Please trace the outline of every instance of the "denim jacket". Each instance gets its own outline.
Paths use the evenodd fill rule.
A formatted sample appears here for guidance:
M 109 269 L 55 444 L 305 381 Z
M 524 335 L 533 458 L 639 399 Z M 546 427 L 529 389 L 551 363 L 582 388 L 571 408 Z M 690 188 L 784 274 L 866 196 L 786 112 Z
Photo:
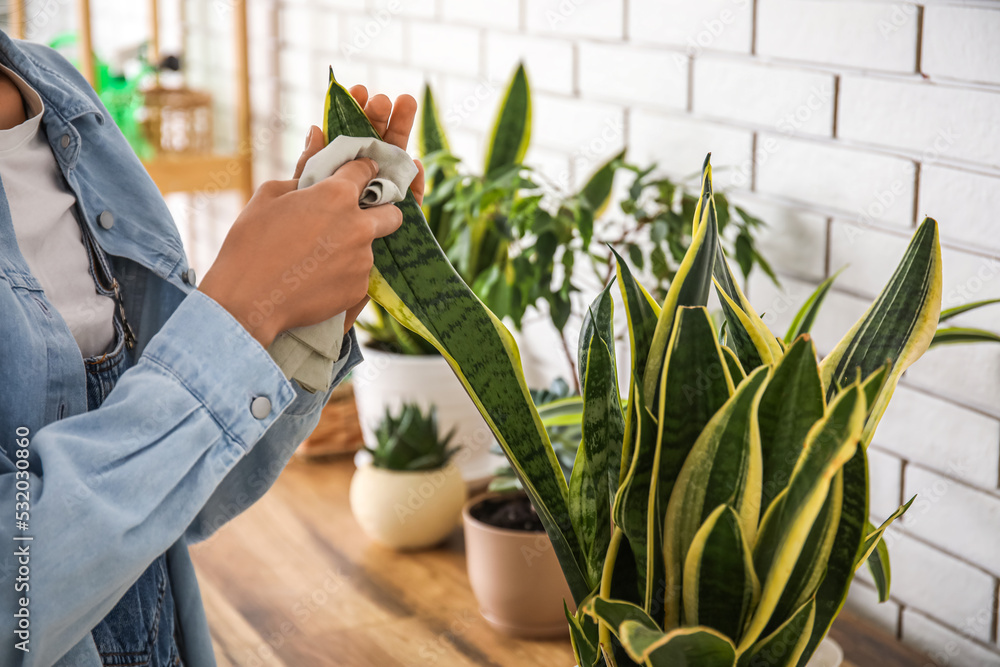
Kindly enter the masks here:
M 162 197 L 89 85 L 65 59 L 46 47 L 15 41 L 0 32 L 0 59 L 37 90 L 47 106 L 42 123 L 56 159 L 78 202 L 78 213 L 110 258 L 122 291 L 125 312 L 135 334 L 134 362 L 98 410 L 87 412 L 85 369 L 79 347 L 18 250 L 5 195 L 0 190 L 0 448 L 0 653 L 3 667 L 100 666 L 90 632 L 153 560 L 166 551 L 187 667 L 215 665 L 211 641 L 187 544 L 206 538 L 257 500 L 273 483 L 298 444 L 316 424 L 327 393 L 309 394 L 286 378 L 258 342 L 220 305 L 194 288 L 177 231 Z M 335 385 L 362 358 L 352 333 L 333 371 Z M 250 407 L 258 396 L 269 399 L 270 411 L 261 410 L 262 400 Z

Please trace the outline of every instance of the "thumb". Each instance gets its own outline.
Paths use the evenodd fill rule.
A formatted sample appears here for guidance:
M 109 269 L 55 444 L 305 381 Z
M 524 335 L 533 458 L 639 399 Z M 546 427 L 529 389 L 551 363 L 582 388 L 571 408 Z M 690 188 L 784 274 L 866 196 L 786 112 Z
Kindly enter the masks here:
M 321 150 L 325 144 L 323 133 L 316 125 L 311 125 L 309 129 L 304 150 L 297 162 L 294 173 L 293 179 L 297 179 L 301 177 L 306 162 L 311 157 Z

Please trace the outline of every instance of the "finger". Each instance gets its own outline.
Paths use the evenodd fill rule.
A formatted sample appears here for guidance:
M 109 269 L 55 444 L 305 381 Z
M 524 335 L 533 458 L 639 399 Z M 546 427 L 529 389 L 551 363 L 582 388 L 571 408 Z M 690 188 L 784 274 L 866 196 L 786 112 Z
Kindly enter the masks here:
M 365 86 L 359 84 L 351 87 L 349 91 L 361 108 L 364 109 L 369 97 L 367 89 Z
M 367 104 L 364 108 L 365 113 L 369 120 L 380 137 L 384 137 L 389 121 L 392 109 L 392 105 L 388 97 L 382 94 L 378 94 L 368 100 Z
M 369 303 L 369 299 L 367 296 L 357 304 L 346 311 L 345 320 L 345 326 L 344 333 L 347 334 L 364 308 Z
M 408 144 L 409 136 L 413 126 L 417 110 L 417 102 L 411 95 L 405 94 L 398 97 L 392 107 L 392 112 L 386 132 L 382 134 L 384 141 L 395 145 L 405 150 Z
M 297 189 L 298 181 L 296 178 L 291 180 L 271 180 L 263 182 L 256 191 L 253 197 L 276 198 L 288 193 L 293 192 Z
M 316 125 L 311 126 L 307 135 L 305 148 L 296 165 L 293 178 L 297 179 L 301 177 L 305 164 L 309 159 L 323 148 L 324 144 L 323 133 Z
M 418 169 L 418 173 L 412 182 L 410 188 L 413 193 L 418 205 L 422 205 L 425 187 L 425 170 L 423 164 L 419 159 L 415 159 L 414 161 Z
M 368 184 L 378 173 L 378 164 L 370 158 L 360 158 L 346 163 L 336 170 L 333 175 L 315 185 L 330 184 L 341 182 L 350 183 L 354 192 L 355 201 L 359 198 L 361 193 Z
M 402 213 L 400 209 L 393 205 L 382 205 L 364 210 L 364 213 L 369 216 L 371 222 L 373 238 L 381 238 L 389 235 L 396 231 L 401 225 L 402 221 Z

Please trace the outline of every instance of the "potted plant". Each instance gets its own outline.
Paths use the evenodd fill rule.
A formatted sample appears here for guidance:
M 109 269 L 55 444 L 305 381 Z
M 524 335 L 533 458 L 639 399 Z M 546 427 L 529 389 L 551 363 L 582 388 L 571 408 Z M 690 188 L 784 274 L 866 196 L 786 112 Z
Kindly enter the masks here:
M 448 447 L 454 433 L 440 437 L 434 407 L 425 415 L 416 404 L 405 404 L 397 417 L 387 410 L 376 432 L 378 445 L 370 451 L 372 462 L 358 467 L 352 479 L 350 493 L 351 509 L 358 523 L 370 538 L 392 548 L 404 550 L 425 548 L 441 542 L 455 529 L 465 498 L 465 485 L 457 468 L 450 461 L 456 449 Z
M 543 525 L 511 468 L 506 465 L 499 469 L 486 494 L 471 499 L 462 509 L 467 567 L 470 584 L 483 616 L 492 627 L 507 635 L 534 639 L 565 636 L 567 632 L 563 602 L 572 598 Z M 539 409 L 562 467 L 568 479 L 580 440 L 580 423 L 559 424 L 560 416 L 579 402 L 565 381 L 557 380 L 549 390 L 531 391 L 532 400 Z
M 768 330 L 739 288 L 721 250 L 707 159 L 690 244 L 662 303 L 651 298 L 620 260 L 616 272 L 630 331 L 630 381 L 623 410 L 612 348 L 611 284 L 596 298 L 582 332 L 583 438 L 568 485 L 526 385 L 513 337 L 451 269 L 412 197 L 399 204 L 404 220 L 398 232 L 375 243 L 375 266 L 369 292 L 386 310 L 442 353 L 493 430 L 547 532 L 578 610 L 566 615 L 579 665 L 804 665 L 814 653 L 843 604 L 856 568 L 866 563 L 888 585 L 888 555 L 882 533 L 909 505 L 903 505 L 878 528 L 868 523 L 867 448 L 901 374 L 929 347 L 940 315 L 941 265 L 937 223 L 928 218 L 919 226 L 899 266 L 878 299 L 826 358 L 819 362 L 807 331 L 787 346 Z M 331 80 L 327 135 L 373 136 L 371 126 L 346 90 Z M 722 303 L 726 324 L 722 333 L 714 329 L 705 307 L 712 286 Z
M 642 168 L 625 163 L 623 151 L 598 167 L 579 190 L 567 193 L 522 163 L 531 137 L 531 89 L 523 64 L 515 70 L 498 110 L 481 172 L 471 174 L 451 152 L 430 86 L 425 87 L 417 147 L 426 163 L 429 189 L 423 208 L 427 225 L 456 272 L 495 315 L 519 332 L 529 308 L 534 307 L 540 316 L 533 324 L 552 328 L 563 343 L 562 351 L 572 369 L 576 358 L 565 341 L 564 331 L 571 316 L 576 258 L 589 255 L 597 270 L 614 267 L 606 245 L 613 244 L 647 267 L 661 287 L 668 281 L 690 240 L 690 221 L 683 215 L 697 198 L 680 183 L 655 174 L 655 165 Z M 456 442 L 462 449 L 455 461 L 472 487 L 484 485 L 502 458 L 490 454 L 493 435 L 436 349 L 373 302 L 357 325 L 365 332 L 366 364 L 355 383 L 359 414 L 366 442 L 374 443 L 374 427 L 386 407 L 398 408 L 406 400 L 437 406 L 443 426 L 456 428 Z M 720 198 L 720 227 L 727 239 L 726 250 L 733 252 L 745 274 L 756 264 L 774 276 L 756 249 L 753 234 L 764 223 Z M 626 220 L 597 225 L 596 220 L 609 204 L 615 174 L 623 168 L 636 176 L 621 207 Z M 530 367 L 542 367 L 539 351 L 529 346 L 523 351 Z M 532 380 L 541 385 L 543 377 L 538 373 Z

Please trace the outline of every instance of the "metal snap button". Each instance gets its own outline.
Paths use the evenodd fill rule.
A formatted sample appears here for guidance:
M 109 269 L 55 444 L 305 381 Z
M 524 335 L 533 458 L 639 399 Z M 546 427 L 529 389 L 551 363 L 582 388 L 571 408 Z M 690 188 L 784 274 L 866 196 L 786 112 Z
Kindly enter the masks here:
M 181 273 L 181 277 L 184 282 L 194 287 L 196 283 L 196 274 L 194 269 L 190 268 Z
M 60 142 L 62 148 L 68 148 L 71 142 L 71 137 L 67 134 L 65 134 L 61 137 Z
M 267 397 L 259 396 L 253 399 L 251 403 L 251 413 L 256 419 L 261 420 L 267 417 L 271 411 L 271 402 Z
M 102 228 L 106 230 L 110 230 L 113 226 L 115 221 L 114 216 L 109 210 L 104 210 L 99 216 L 98 220 L 99 224 Z

